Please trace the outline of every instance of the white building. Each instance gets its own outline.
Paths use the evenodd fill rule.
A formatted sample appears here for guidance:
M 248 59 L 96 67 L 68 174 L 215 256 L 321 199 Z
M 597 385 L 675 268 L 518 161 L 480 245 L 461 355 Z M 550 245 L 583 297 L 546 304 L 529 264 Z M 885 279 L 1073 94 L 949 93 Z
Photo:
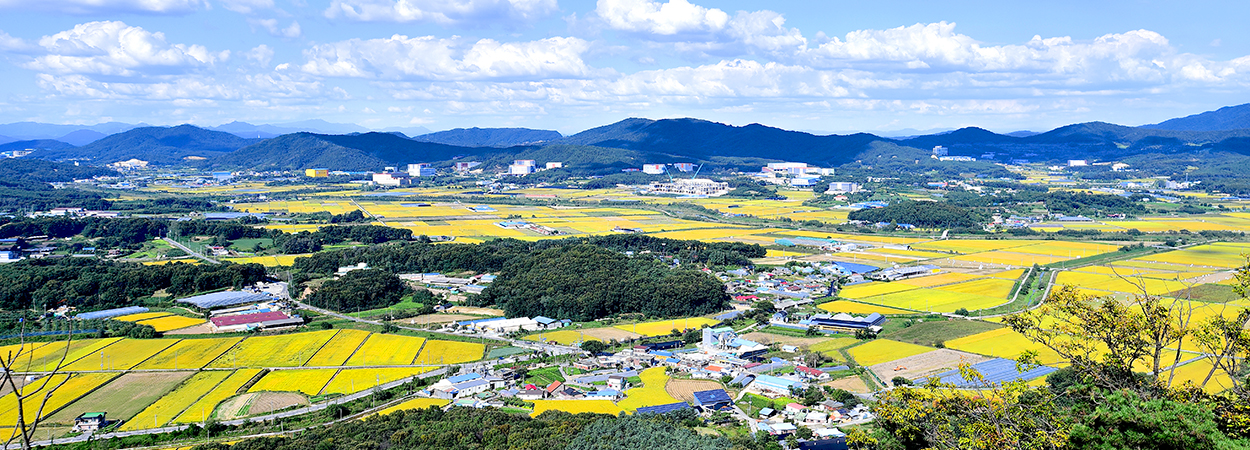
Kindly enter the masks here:
M 548 169 L 555 169 L 564 167 L 562 162 L 547 162 L 545 166 L 547 170 Z
M 409 164 L 407 167 L 407 173 L 412 177 L 435 176 L 436 170 L 428 163 L 420 163 L 416 164 Z
M 818 176 L 801 175 L 790 179 L 789 182 L 790 185 L 800 187 L 813 186 L 819 183 L 820 179 Z
M 453 164 L 453 169 L 458 172 L 463 172 L 468 171 L 475 167 L 480 165 L 482 163 L 474 161 L 469 162 L 457 162 Z
M 642 166 L 642 173 L 656 175 L 665 173 L 665 168 L 664 164 L 646 164 Z
M 653 183 L 650 188 L 651 193 L 706 196 L 711 197 L 721 196 L 726 194 L 730 191 L 728 183 L 718 182 L 708 179 L 677 179 L 670 183 Z
M 856 183 L 850 182 L 830 182 L 829 189 L 825 192 L 832 193 L 852 193 L 859 192 L 862 188 L 862 186 Z
M 935 146 L 932 150 L 932 156 L 938 156 L 936 157 L 946 156 L 950 153 L 947 148 L 939 145 L 940 146 Z
M 411 180 L 406 173 L 389 173 L 376 173 L 372 175 L 372 181 L 376 184 L 384 186 L 398 186 L 411 184 Z
M 672 163 L 673 167 L 680 172 L 694 172 L 695 168 L 693 163 Z
M 525 330 L 529 331 L 538 330 L 541 326 L 535 321 L 527 317 L 522 317 L 513 319 L 495 320 L 474 324 L 474 327 L 484 331 L 498 333 L 507 333 Z
M 536 164 L 534 160 L 514 160 L 513 164 L 509 166 L 509 174 L 514 175 L 525 175 L 533 173 L 536 171 Z
M 1088 164 L 1087 160 L 1069 160 L 1067 164 L 1069 168 L 1070 167 L 1080 167 L 1087 166 Z

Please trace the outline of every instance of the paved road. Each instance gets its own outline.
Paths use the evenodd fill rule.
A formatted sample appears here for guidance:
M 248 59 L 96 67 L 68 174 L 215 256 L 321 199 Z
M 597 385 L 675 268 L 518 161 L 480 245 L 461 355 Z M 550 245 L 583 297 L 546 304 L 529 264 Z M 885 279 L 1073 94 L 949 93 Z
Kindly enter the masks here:
M 205 261 L 212 264 L 220 264 L 220 262 L 195 251 L 184 245 L 172 239 L 166 238 L 161 238 L 165 241 L 171 245 L 182 250 L 187 253 L 195 257 Z
M 306 407 L 259 416 L 220 422 L 225 425 L 238 425 L 250 422 L 259 422 L 302 415 L 323 410 L 331 406 L 356 400 L 371 395 L 371 389 L 340 397 L 329 401 L 312 405 Z M 187 429 L 187 425 L 165 427 L 121 432 L 107 433 L 96 435 L 84 435 L 68 438 L 33 442 L 32 446 L 42 446 L 54 443 L 61 444 L 130 436 L 165 433 Z M 444 367 L 436 370 L 383 384 L 379 388 L 386 389 L 396 387 L 418 378 L 427 378 L 441 376 L 447 371 Z M 11 444 L 6 448 L 17 449 L 21 448 L 20 444 Z M 265 433 L 269 435 L 282 433 Z

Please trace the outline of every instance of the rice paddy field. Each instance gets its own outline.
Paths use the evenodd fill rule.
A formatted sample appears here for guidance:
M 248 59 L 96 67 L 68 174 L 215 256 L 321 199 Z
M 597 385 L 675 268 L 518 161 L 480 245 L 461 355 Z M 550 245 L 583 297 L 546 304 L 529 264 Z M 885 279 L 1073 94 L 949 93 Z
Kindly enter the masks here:
M 17 361 L 11 366 L 15 372 L 28 372 L 49 371 L 55 368 L 64 356 L 65 364 L 70 364 L 122 339 L 120 338 L 108 338 L 104 339 L 89 339 L 75 340 L 67 344 L 63 341 L 55 342 L 35 347 L 27 353 L 17 357 Z
M 834 313 L 845 313 L 857 315 L 865 315 L 875 313 L 879 313 L 884 315 L 897 314 L 912 314 L 913 311 L 899 309 L 844 300 L 836 300 L 818 305 L 818 308 Z
M 610 400 L 536 400 L 534 410 L 531 416 L 536 417 L 549 410 L 564 411 L 572 414 L 587 413 L 609 414 L 615 416 L 625 411 Z
M 243 340 L 239 337 L 229 338 L 187 339 L 180 340 L 163 351 L 147 359 L 134 368 L 142 370 L 151 369 L 198 369 L 203 367 Z
M 174 419 L 172 423 L 201 423 L 208 419 L 213 417 L 213 413 L 218 404 L 227 399 L 236 395 L 238 390 L 259 373 L 262 369 L 240 369 L 233 372 L 210 391 L 194 403 L 190 405 L 178 416 Z
M 885 339 L 875 339 L 851 348 L 846 351 L 860 366 L 870 366 L 932 351 L 935 348 Z
M 947 348 L 989 356 L 1010 359 L 1015 359 L 1022 351 L 1031 350 L 1039 352 L 1039 358 L 1043 364 L 1052 365 L 1062 362 L 1062 358 L 1054 352 L 1040 344 L 1030 341 L 1022 335 L 1016 333 L 1009 328 L 1000 328 L 970 336 L 946 341 L 945 344 Z
M 627 397 L 617 402 L 617 406 L 628 411 L 634 411 L 641 407 L 661 405 L 675 403 L 679 401 L 668 394 L 665 387 L 670 378 L 665 371 L 665 367 L 660 366 L 646 369 L 639 373 L 643 386 L 630 388 L 626 392 Z
M 351 366 L 380 365 L 411 365 L 426 342 L 424 338 L 397 335 L 373 333 L 365 341 L 347 361 L 344 365 Z M 480 359 L 480 351 L 477 359 Z
M 303 365 L 334 336 L 335 330 L 320 331 L 270 336 L 251 337 L 238 344 L 212 362 L 208 367 L 219 368 L 266 367 L 297 367 Z
M 917 286 L 900 283 L 874 282 L 859 284 L 846 287 L 839 292 L 838 296 L 851 299 L 861 299 L 886 294 L 901 292 L 909 290 L 917 289 Z
M 304 365 L 309 367 L 342 366 L 352 356 L 371 333 L 367 331 L 350 329 L 337 330 L 339 331 L 316 353 Z
M 248 393 L 269 391 L 282 392 L 300 392 L 310 396 L 318 394 L 337 373 L 339 369 L 285 369 L 271 371 L 265 375 L 247 391 Z
M 229 376 L 232 372 L 222 371 L 202 371 L 192 376 L 168 394 L 162 397 L 139 413 L 134 418 L 118 427 L 122 431 L 127 431 L 159 427 L 172 421 L 185 410 L 196 402 Z
M 113 320 L 132 322 L 136 322 L 144 320 L 172 315 L 172 313 L 160 311 L 148 312 L 126 315 L 113 318 Z
M 427 340 L 413 363 L 418 365 L 425 364 L 435 364 L 439 365 L 456 364 L 480 360 L 485 352 L 485 345 L 478 343 L 437 340 Z
M 177 340 L 153 339 L 123 339 L 105 347 L 72 363 L 65 366 L 65 370 L 72 371 L 106 370 L 128 370 L 175 344 Z
M 909 309 L 919 311 L 946 312 L 953 312 L 962 308 L 970 311 L 994 307 L 1008 302 L 1008 298 L 941 290 L 934 288 L 917 288 L 904 291 L 858 299 L 864 302 L 904 309 Z
M 715 320 L 703 317 L 693 317 L 682 319 L 675 319 L 624 325 L 617 325 L 614 328 L 635 333 L 650 337 L 670 334 L 671 330 L 676 329 L 680 330 L 701 328 L 704 324 L 710 326 L 719 322 Z
M 416 368 L 375 368 L 341 369 L 324 387 L 320 394 L 348 394 L 372 388 L 376 386 L 427 372 L 435 368 L 429 367 L 418 367 Z
M 807 346 L 807 349 L 816 352 L 826 355 L 840 362 L 845 359 L 838 350 L 846 348 L 861 342 L 858 339 L 846 337 L 841 338 L 836 338 L 828 339 L 818 343 Z
M 41 417 L 47 417 L 57 410 L 118 376 L 116 373 L 89 373 L 72 375 L 62 374 L 53 375 L 45 384 L 43 379 L 37 380 L 24 386 L 22 390 L 23 395 L 34 393 L 38 399 L 45 393 L 51 391 Z M 12 392 L 0 398 L 0 426 L 9 427 L 14 427 L 18 417 L 17 400 Z M 22 414 L 28 421 L 34 418 L 40 407 L 40 402 L 27 401 L 22 404 Z M 65 384 L 56 388 L 63 380 Z
M 183 372 L 129 373 L 117 377 L 50 416 L 47 421 L 58 424 L 72 425 L 76 417 L 86 412 L 107 411 L 111 420 L 127 420 L 168 392 L 191 376 L 193 372 L 184 370 Z
M 160 333 L 189 327 L 202 324 L 206 322 L 206 320 L 175 315 L 169 315 L 161 317 L 138 321 L 139 324 L 152 326 L 156 332 Z

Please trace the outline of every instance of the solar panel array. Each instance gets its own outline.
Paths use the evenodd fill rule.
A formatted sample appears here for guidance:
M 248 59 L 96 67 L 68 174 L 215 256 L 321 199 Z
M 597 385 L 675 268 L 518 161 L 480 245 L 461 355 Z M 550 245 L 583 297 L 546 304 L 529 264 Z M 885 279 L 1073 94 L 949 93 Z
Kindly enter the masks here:
M 1038 366 L 1024 372 L 1018 371 L 1016 361 L 999 358 L 972 365 L 984 378 L 986 383 L 993 384 L 999 384 L 1010 381 L 1022 380 L 1026 381 L 1047 375 L 1057 370 L 1056 368 L 1047 366 Z M 976 382 L 965 380 L 958 370 L 952 370 L 936 375 L 943 383 L 950 384 L 963 388 L 985 387 Z M 919 380 L 917 384 L 924 384 L 926 380 Z
M 266 301 L 271 299 L 269 295 L 264 293 L 247 292 L 239 291 L 225 291 L 178 299 L 176 302 L 189 303 L 203 309 L 210 309 L 214 308 Z
M 636 412 L 640 414 L 650 413 L 655 414 L 665 414 L 681 410 L 690 408 L 688 404 L 684 402 L 679 402 L 675 403 L 637 408 Z
M 127 307 L 98 311 L 78 314 L 74 317 L 81 319 L 100 319 L 141 313 L 150 311 L 147 307 L 131 306 L 132 307 Z

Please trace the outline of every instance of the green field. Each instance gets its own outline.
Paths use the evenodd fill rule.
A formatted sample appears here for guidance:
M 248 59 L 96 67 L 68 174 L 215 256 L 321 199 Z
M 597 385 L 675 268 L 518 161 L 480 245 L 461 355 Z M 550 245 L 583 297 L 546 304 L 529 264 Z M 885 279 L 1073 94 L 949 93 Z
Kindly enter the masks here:
M 923 322 L 919 322 L 907 327 L 885 332 L 880 335 L 880 337 L 903 342 L 907 342 L 920 345 L 933 345 L 938 342 L 943 342 L 1000 328 L 1001 325 L 993 323 L 973 320 L 957 319 L 927 319 Z M 901 323 L 902 319 L 892 319 Z
M 193 372 L 128 373 L 117 378 L 57 412 L 48 419 L 52 423 L 72 425 L 76 417 L 84 413 L 106 411 L 110 420 L 128 420 L 191 376 Z

